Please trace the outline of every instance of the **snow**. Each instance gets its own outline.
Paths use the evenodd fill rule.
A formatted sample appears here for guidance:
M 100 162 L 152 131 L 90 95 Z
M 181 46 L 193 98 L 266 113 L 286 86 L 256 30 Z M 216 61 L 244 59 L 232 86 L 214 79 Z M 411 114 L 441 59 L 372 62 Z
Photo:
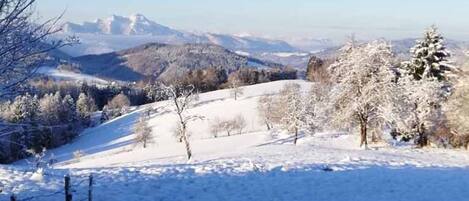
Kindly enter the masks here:
M 275 53 L 271 53 L 274 55 L 280 57 L 290 57 L 295 56 L 300 57 L 304 57 L 309 55 L 308 53 L 296 52 L 277 52 Z
M 89 75 L 62 70 L 59 70 L 55 68 L 44 66 L 46 67 L 40 67 L 37 71 L 37 73 L 47 75 L 52 77 L 56 79 L 63 80 L 84 81 L 91 83 L 102 84 L 109 84 L 109 82 L 100 78 L 99 78 Z
M 349 201 L 412 200 L 416 201 L 449 200 L 466 200 L 469 195 L 467 188 L 469 184 L 469 154 L 465 150 L 423 149 L 415 149 L 408 145 L 391 146 L 383 143 L 370 145 L 370 150 L 359 149 L 359 136 L 338 132 L 326 132 L 313 135 L 302 135 L 296 146 L 292 144 L 292 136 L 280 130 L 267 131 L 258 116 L 257 103 L 261 95 L 278 93 L 286 83 L 298 83 L 303 90 L 308 90 L 313 83 L 302 81 L 278 81 L 245 87 L 243 95 L 236 101 L 230 96 L 230 90 L 222 90 L 201 94 L 199 99 L 189 111 L 192 114 L 202 115 L 206 119 L 190 123 L 189 130 L 192 134 L 190 141 L 195 156 L 190 162 L 186 160 L 183 144 L 177 142 L 171 131 L 176 123 L 176 116 L 171 112 L 167 101 L 139 107 L 128 114 L 83 132 L 74 142 L 49 152 L 54 155 L 58 161 L 52 168 L 44 169 L 43 176 L 40 181 L 31 180 L 33 173 L 23 160 L 14 165 L 0 167 L 0 200 L 6 200 L 10 193 L 16 193 L 20 199 L 32 196 L 53 194 L 61 191 L 63 184 L 63 175 L 71 174 L 75 201 L 86 198 L 87 188 L 86 180 L 89 174 L 93 174 L 95 182 L 93 200 L 101 201 L 114 200 L 172 200 L 176 201 L 195 200 L 211 201 L 222 200 L 340 200 Z M 159 111 L 151 116 L 149 124 L 152 128 L 156 143 L 146 149 L 134 148 L 131 142 L 133 138 L 132 127 L 146 107 L 152 107 Z M 242 114 L 248 125 L 245 134 L 226 137 L 212 138 L 209 132 L 210 121 L 218 117 L 226 119 Z M 46 201 L 63 200 L 63 193 L 47 197 L 39 197 L 33 200 Z M 73 159 L 73 151 L 82 150 L 85 155 L 79 160 Z

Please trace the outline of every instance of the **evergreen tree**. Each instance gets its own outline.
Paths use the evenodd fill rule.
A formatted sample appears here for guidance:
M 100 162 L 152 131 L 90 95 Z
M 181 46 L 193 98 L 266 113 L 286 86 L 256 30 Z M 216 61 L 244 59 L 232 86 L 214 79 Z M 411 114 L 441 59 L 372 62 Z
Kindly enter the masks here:
M 424 33 L 424 37 L 422 40 L 418 40 L 416 45 L 411 49 L 412 58 L 409 62 L 405 62 L 403 65 L 408 74 L 412 75 L 415 80 L 420 80 L 425 77 L 430 78 L 434 77 L 439 80 L 445 80 L 447 76 L 446 73 L 452 69 L 448 63 L 448 59 L 450 55 L 449 51 L 445 47 L 443 38 L 435 26 L 433 26 Z

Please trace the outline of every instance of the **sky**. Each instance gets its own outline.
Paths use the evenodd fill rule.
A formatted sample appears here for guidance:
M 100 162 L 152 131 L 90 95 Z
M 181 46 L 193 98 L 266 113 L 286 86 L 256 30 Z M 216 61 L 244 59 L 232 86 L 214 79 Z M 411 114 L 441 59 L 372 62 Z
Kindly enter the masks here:
M 359 39 L 385 38 L 389 39 L 412 38 L 421 36 L 423 30 L 433 24 L 437 25 L 447 38 L 469 41 L 469 1 L 464 0 L 321 0 L 37 0 L 37 10 L 39 15 L 46 18 L 58 15 L 65 11 L 64 20 L 78 23 L 107 17 L 113 14 L 125 16 L 138 13 L 145 15 L 150 19 L 164 25 L 177 29 L 189 31 L 237 34 L 246 34 L 265 37 L 291 40 L 305 38 L 318 38 L 336 39 L 345 38 L 353 34 Z

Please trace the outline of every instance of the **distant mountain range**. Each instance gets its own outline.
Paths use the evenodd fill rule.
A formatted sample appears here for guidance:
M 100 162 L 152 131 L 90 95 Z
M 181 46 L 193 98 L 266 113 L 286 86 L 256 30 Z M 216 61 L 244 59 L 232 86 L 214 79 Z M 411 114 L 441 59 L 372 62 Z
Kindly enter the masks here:
M 65 49 L 66 52 L 74 56 L 79 56 L 89 54 L 107 53 L 133 47 L 147 43 L 152 42 L 171 44 L 183 44 L 187 43 L 200 44 L 213 44 L 221 46 L 233 51 L 243 51 L 252 53 L 265 52 L 292 52 L 303 51 L 297 48 L 284 41 L 267 39 L 258 37 L 228 35 L 224 34 L 204 33 L 192 33 L 173 29 L 150 20 L 141 14 L 137 14 L 126 17 L 114 15 L 105 19 L 98 19 L 93 22 L 86 22 L 79 24 L 69 22 L 65 24 L 63 33 L 68 34 L 76 34 L 81 40 L 82 44 L 76 47 Z
M 329 39 L 322 39 L 306 38 L 286 41 L 268 39 L 259 37 L 230 35 L 226 34 L 202 33 L 193 33 L 174 29 L 157 23 L 140 14 L 136 14 L 126 17 L 114 15 L 104 19 L 98 19 L 93 22 L 86 22 L 79 24 L 69 22 L 65 24 L 63 34 L 68 35 L 72 34 L 79 37 L 81 44 L 70 47 L 64 47 L 62 50 L 73 57 L 96 54 L 102 54 L 116 52 L 123 50 L 150 43 L 159 43 L 172 45 L 195 44 L 207 44 L 218 45 L 238 54 L 248 57 L 295 67 L 299 69 L 305 69 L 309 58 L 313 55 L 321 57 L 333 57 L 340 45 Z M 392 40 L 394 50 L 400 57 L 404 57 L 408 56 L 409 50 L 415 43 L 415 39 Z M 469 47 L 468 43 L 451 40 L 447 40 L 448 47 L 453 53 L 458 62 L 462 56 L 464 52 Z

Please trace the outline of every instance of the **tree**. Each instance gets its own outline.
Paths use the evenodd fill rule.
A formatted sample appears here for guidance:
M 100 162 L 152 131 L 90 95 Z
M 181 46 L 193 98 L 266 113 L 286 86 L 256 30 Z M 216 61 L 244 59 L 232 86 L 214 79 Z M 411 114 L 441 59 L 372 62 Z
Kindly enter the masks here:
M 32 97 L 31 95 L 27 94 L 22 96 L 17 96 L 14 101 L 10 106 L 8 120 L 9 121 L 13 123 L 32 123 L 36 121 L 39 117 L 39 103 L 37 97 L 37 96 Z
M 393 95 L 389 91 L 393 88 L 393 84 L 395 79 L 395 73 L 392 69 L 393 54 L 389 45 L 383 41 L 375 41 L 362 45 L 358 45 L 351 43 L 345 46 L 341 50 L 341 54 L 336 62 L 329 67 L 332 80 L 337 83 L 332 95 L 332 100 L 335 109 L 333 119 L 336 125 L 341 127 L 358 124 L 360 129 L 360 146 L 367 145 L 367 137 L 369 126 L 383 120 L 380 109 L 383 105 L 389 102 L 389 97 Z
M 404 67 L 406 71 L 412 75 L 415 80 L 420 80 L 426 78 L 434 77 L 441 81 L 447 79 L 447 73 L 454 68 L 448 64 L 448 59 L 451 55 L 444 44 L 444 40 L 440 33 L 439 34 L 436 26 L 433 26 L 424 33 L 424 37 L 422 40 L 418 40 L 416 45 L 411 49 L 411 53 L 412 57 L 410 61 L 404 63 Z
M 57 94 L 47 94 L 42 98 L 39 101 L 39 108 L 41 119 L 41 121 L 45 124 L 50 126 L 53 125 L 57 125 L 61 122 L 60 115 L 61 115 L 62 103 L 61 96 L 59 92 L 55 93 Z
M 109 118 L 114 118 L 122 115 L 126 113 L 127 113 L 128 109 L 130 106 L 130 101 L 128 97 L 125 94 L 121 93 L 116 96 L 110 101 L 108 103 L 103 110 Z
M 463 135 L 469 134 L 469 103 L 469 87 L 469 76 L 464 76 L 455 86 L 455 90 L 453 94 L 449 98 L 448 102 L 444 106 L 444 110 L 447 115 L 450 128 L 457 134 L 465 134 Z
M 71 95 L 66 95 L 62 100 L 62 101 L 59 114 L 62 121 L 63 122 L 67 123 L 71 123 L 77 120 L 76 105 L 75 101 L 74 100 Z
M 443 38 L 437 31 L 436 27 L 432 26 L 429 30 L 425 32 L 423 40 L 417 42 L 416 46 L 411 49 L 412 56 L 411 60 L 402 64 L 400 71 L 401 76 L 398 81 L 401 93 L 401 102 L 399 116 L 400 121 L 396 121 L 398 125 L 397 128 L 406 134 L 408 138 L 414 138 L 417 145 L 421 147 L 428 145 L 430 135 L 435 132 L 445 119 L 443 111 L 443 104 L 451 93 L 452 86 L 448 78 L 450 77 L 449 73 L 455 69 L 447 63 L 450 55 L 443 43 Z
M 86 125 L 89 125 L 91 120 L 91 116 L 92 114 L 96 109 L 95 103 L 93 99 L 85 94 L 86 93 L 80 93 L 80 94 L 77 101 L 76 106 L 78 116 L 82 122 Z
M 140 145 L 140 144 L 144 147 L 142 148 L 146 148 L 148 144 L 153 143 L 153 138 L 152 131 L 151 127 L 149 127 L 145 117 L 140 117 L 139 122 L 134 126 L 134 130 L 135 136 L 134 141 L 135 145 Z
M 258 111 L 262 121 L 266 126 L 267 130 L 269 130 L 273 128 L 273 124 L 278 121 L 279 116 L 278 113 L 279 111 L 274 102 L 274 97 L 271 95 L 264 95 L 259 98 L 258 103 Z
M 243 94 L 243 90 L 241 87 L 242 82 L 241 81 L 239 77 L 238 73 L 234 73 L 229 76 L 228 81 L 231 92 L 232 98 L 233 96 L 236 101 L 238 97 Z
M 2 0 L 0 3 L 0 91 L 0 97 L 10 95 L 19 90 L 25 81 L 33 76 L 37 69 L 46 57 L 46 53 L 65 45 L 73 43 L 76 39 L 72 38 L 64 40 L 53 40 L 50 36 L 62 30 L 58 25 L 59 17 L 53 18 L 40 23 L 34 20 L 34 7 L 36 0 Z
M 306 126 L 311 135 L 329 126 L 329 121 L 332 115 L 333 108 L 331 102 L 331 93 L 330 93 L 333 88 L 332 84 L 327 82 L 318 82 L 313 84 L 310 90 L 308 95 L 305 99 L 305 112 L 304 117 Z
M 304 119 L 305 109 L 302 98 L 301 89 L 300 85 L 296 84 L 286 84 L 280 93 L 282 97 L 280 97 L 283 104 L 284 112 L 281 122 L 288 131 L 294 132 L 294 143 L 296 146 L 299 136 L 299 131 L 304 125 Z
M 175 81 L 173 85 L 166 86 L 165 89 L 170 102 L 174 108 L 174 113 L 178 116 L 178 121 L 177 132 L 179 132 L 178 136 L 180 136 L 180 138 L 185 145 L 186 153 L 189 161 L 192 157 L 192 152 L 189 140 L 188 133 L 188 123 L 195 120 L 203 118 L 196 115 L 191 115 L 187 113 L 187 111 L 191 105 L 194 99 L 195 87 L 191 85 L 185 86 L 187 85 L 182 85 Z

